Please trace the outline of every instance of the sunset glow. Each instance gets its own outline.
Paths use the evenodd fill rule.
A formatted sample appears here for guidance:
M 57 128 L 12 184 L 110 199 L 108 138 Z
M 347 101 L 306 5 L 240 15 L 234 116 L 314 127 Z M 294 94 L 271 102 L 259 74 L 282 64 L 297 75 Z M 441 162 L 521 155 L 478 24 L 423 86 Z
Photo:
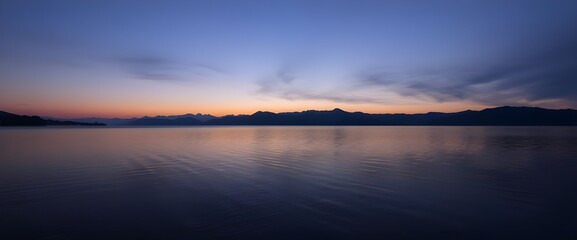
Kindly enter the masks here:
M 0 109 L 14 113 L 66 118 L 83 117 L 133 117 L 201 113 L 219 116 L 230 114 L 251 114 L 257 111 L 287 112 L 313 109 L 326 110 L 335 108 L 372 113 L 394 113 L 449 112 L 508 105 L 559 108 L 576 108 L 576 72 L 577 7 L 574 1 L 545 2 L 449 1 L 443 3 L 417 2 L 354 1 L 325 4 L 320 1 L 250 2 L 178 1 L 168 5 L 161 1 L 130 2 L 102 1 L 2 1 L 0 9 Z

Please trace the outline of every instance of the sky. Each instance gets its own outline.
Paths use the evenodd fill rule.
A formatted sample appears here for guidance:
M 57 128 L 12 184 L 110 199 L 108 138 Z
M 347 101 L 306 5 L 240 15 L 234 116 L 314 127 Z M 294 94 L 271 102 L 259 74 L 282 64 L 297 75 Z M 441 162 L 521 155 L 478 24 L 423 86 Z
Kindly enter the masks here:
M 278 112 L 341 108 L 345 110 L 375 113 L 411 113 L 437 111 L 448 112 L 507 105 L 555 108 L 577 108 L 577 0 L 473 1 L 465 0 L 429 1 L 295 0 L 289 1 L 195 0 L 191 1 L 73 0 L 0 0 L 0 110 L 21 114 L 60 117 L 130 117 L 200 113 L 222 116 L 228 114 L 250 114 L 260 110 Z

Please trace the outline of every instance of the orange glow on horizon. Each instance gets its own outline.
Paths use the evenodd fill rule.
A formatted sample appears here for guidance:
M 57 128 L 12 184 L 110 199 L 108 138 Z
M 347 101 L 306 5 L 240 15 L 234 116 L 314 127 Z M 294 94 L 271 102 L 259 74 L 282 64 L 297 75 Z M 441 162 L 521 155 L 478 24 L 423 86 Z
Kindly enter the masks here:
M 227 106 L 212 104 L 207 104 L 194 106 L 183 104 L 163 104 L 140 106 L 136 106 L 117 104 L 87 105 L 86 107 L 76 106 L 83 104 L 78 104 L 63 106 L 37 107 L 39 106 L 17 106 L 9 108 L 0 108 L 4 111 L 25 115 L 34 115 L 47 117 L 66 118 L 87 118 L 91 117 L 106 118 L 137 118 L 145 116 L 172 115 L 180 115 L 190 113 L 210 114 L 218 117 L 227 115 L 252 114 L 258 111 L 266 111 L 278 113 L 283 112 L 299 112 L 309 110 L 331 110 L 335 108 L 339 108 L 349 112 L 382 113 L 405 113 L 409 114 L 433 112 L 457 112 L 467 110 L 480 110 L 491 106 L 475 104 L 457 103 L 446 103 L 414 104 L 392 105 L 329 103 L 327 102 L 303 102 L 297 103 L 293 102 L 277 103 L 268 104 L 260 102 L 259 104 L 230 104 Z

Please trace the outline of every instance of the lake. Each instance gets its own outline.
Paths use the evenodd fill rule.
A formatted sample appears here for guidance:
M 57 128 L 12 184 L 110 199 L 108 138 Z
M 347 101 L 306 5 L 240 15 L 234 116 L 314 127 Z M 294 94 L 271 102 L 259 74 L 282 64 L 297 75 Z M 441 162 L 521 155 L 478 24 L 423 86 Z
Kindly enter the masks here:
M 369 239 L 577 239 L 577 127 L 431 127 L 371 126 L 355 127 L 325 126 L 249 127 L 230 127 L 70 128 L 0 128 L 0 236 L 6 239 Z

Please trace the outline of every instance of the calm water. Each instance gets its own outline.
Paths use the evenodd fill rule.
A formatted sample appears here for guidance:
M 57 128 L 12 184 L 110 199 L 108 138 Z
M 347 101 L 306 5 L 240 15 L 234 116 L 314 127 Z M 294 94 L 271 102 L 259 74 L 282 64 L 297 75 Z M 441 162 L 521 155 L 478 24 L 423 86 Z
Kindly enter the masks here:
M 0 128 L 0 235 L 2 239 L 175 239 L 231 238 L 240 239 L 303 239 L 307 238 L 350 239 L 462 238 L 471 239 L 577 239 L 577 128 L 567 127 L 192 127 L 169 128 Z

